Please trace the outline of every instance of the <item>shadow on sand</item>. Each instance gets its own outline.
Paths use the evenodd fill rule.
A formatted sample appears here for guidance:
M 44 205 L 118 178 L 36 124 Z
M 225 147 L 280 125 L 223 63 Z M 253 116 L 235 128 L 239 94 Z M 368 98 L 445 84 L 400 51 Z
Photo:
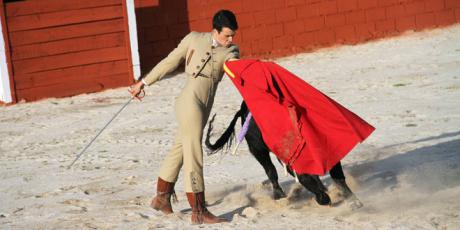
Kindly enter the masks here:
M 450 188 L 455 187 L 460 185 L 460 143 L 460 138 L 444 142 L 429 146 L 423 147 L 383 159 L 369 162 L 345 168 L 346 173 L 348 172 L 360 186 L 356 192 L 363 195 L 369 194 L 373 195 L 378 194 L 385 190 L 398 188 L 401 184 L 412 187 L 422 192 L 432 193 Z M 279 183 L 288 196 L 289 203 L 306 203 L 314 197 L 312 193 L 300 186 L 292 179 Z M 221 198 L 208 204 L 208 207 L 223 205 L 226 197 L 234 193 L 242 193 L 248 188 L 244 185 L 237 185 L 213 195 Z M 402 145 L 450 138 L 460 135 L 460 132 L 456 132 L 395 145 L 387 146 L 378 150 L 385 152 L 392 151 L 393 147 L 397 147 Z M 248 197 L 249 203 L 242 204 L 242 206 L 219 216 L 232 220 L 235 214 L 241 215 L 246 208 L 255 206 L 257 202 L 250 194 Z M 272 191 L 271 184 L 264 181 L 261 189 L 270 191 L 267 194 L 269 197 Z M 322 178 L 323 183 L 328 187 L 331 183 L 331 179 L 328 175 Z M 180 212 L 190 212 L 190 209 L 185 209 Z M 340 200 L 332 206 L 340 205 Z M 258 165 L 256 167 L 262 167 Z
M 458 186 L 460 185 L 460 151 L 460 138 L 444 142 L 429 146 L 423 147 L 383 159 L 353 166 L 347 169 L 358 181 L 360 185 L 360 191 L 364 193 L 377 193 L 383 190 L 396 188 L 402 184 L 411 186 L 419 191 L 431 193 Z M 434 137 L 426 138 L 411 142 L 406 144 L 437 140 L 448 137 L 451 138 L 460 134 L 459 131 L 454 133 L 449 133 Z M 385 151 L 390 151 L 395 145 L 384 147 Z

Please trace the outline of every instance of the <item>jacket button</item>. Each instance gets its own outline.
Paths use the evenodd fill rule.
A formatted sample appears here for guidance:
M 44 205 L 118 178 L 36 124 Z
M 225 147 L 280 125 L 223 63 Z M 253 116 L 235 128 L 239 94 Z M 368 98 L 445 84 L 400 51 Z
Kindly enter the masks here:
M 201 68 L 199 67 L 201 66 L 197 66 L 197 69 Z
M 191 74 L 194 76 L 195 74 L 195 72 Z
M 210 53 L 208 52 L 206 52 L 206 55 L 210 55 Z
M 205 59 L 201 59 L 201 62 L 205 62 Z

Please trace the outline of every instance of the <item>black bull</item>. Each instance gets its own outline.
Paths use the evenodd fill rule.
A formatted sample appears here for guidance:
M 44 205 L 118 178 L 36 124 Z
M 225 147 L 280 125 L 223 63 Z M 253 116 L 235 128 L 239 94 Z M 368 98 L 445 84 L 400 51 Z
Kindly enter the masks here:
M 264 142 L 260 130 L 252 118 L 245 138 L 248 144 L 249 149 L 251 153 L 263 167 L 273 187 L 273 195 L 274 199 L 278 199 L 286 197 L 284 192 L 278 182 L 278 175 L 275 167 L 269 155 L 270 150 Z M 249 111 L 244 101 L 243 101 L 239 111 L 235 114 L 233 119 L 228 127 L 222 135 L 213 145 L 210 141 L 210 135 L 213 128 L 212 123 L 214 120 L 214 116 L 211 120 L 209 124 L 205 142 L 208 149 L 213 153 L 223 148 L 227 143 L 230 145 L 229 141 L 234 135 L 234 127 L 238 119 L 241 118 L 242 125 Z M 318 175 L 302 174 L 298 174 L 297 176 L 300 183 L 309 191 L 313 193 L 318 204 L 323 205 L 331 205 L 331 201 L 326 188 L 320 180 Z M 343 197 L 348 201 L 352 209 L 362 207 L 362 204 L 356 197 L 348 186 L 345 180 L 345 176 L 340 162 L 338 162 L 330 171 L 329 173 L 335 185 L 339 190 Z M 291 169 L 287 166 L 287 170 L 291 176 L 295 176 Z

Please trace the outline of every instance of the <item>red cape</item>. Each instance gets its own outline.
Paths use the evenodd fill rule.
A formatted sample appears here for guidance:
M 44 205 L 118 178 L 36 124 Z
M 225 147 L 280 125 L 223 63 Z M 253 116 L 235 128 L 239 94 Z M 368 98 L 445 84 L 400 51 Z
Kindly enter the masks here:
M 347 154 L 352 150 L 355 145 L 368 137 L 376 129 L 358 116 L 285 69 L 274 63 L 255 60 L 240 60 L 227 62 L 223 68 L 241 94 L 261 131 L 264 141 L 273 153 L 281 160 L 288 165 L 297 173 L 301 174 L 305 173 L 319 175 L 323 175 L 327 172 Z

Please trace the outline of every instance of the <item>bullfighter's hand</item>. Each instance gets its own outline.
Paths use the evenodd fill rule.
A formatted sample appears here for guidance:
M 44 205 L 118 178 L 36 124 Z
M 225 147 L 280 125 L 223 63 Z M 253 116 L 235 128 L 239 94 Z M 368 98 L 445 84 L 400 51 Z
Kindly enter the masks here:
M 141 81 L 139 81 L 134 84 L 130 86 L 128 90 L 133 98 L 136 98 L 140 100 L 144 97 L 145 92 L 143 91 L 144 85 L 145 84 Z

